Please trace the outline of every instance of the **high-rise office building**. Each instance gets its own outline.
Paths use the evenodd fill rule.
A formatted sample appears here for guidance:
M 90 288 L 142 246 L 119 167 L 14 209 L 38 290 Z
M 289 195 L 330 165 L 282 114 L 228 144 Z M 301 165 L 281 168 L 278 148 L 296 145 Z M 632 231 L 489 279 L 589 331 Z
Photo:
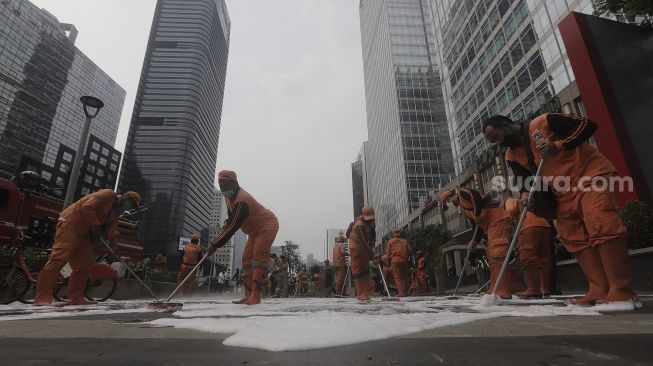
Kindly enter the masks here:
M 377 217 L 377 242 L 413 210 L 429 195 L 429 191 L 437 190 L 441 184 L 445 184 L 453 170 L 452 156 L 437 64 L 435 56 L 430 4 L 429 0 L 360 0 L 360 15 L 368 130 L 367 166 L 369 189 L 369 203 L 374 206 Z
M 193 233 L 199 233 L 204 244 L 209 240 L 209 214 L 215 179 L 215 172 L 229 45 L 230 21 L 224 0 L 158 0 L 145 57 L 124 156 L 120 184 L 120 188 L 139 191 L 145 201 L 154 202 L 155 206 L 142 217 L 141 231 L 146 243 L 145 252 L 152 255 L 162 248 L 174 252 L 179 236 L 188 236 Z
M 368 193 L 367 168 L 367 161 L 366 152 L 368 143 L 364 141 L 354 163 L 352 163 L 352 182 L 353 204 L 353 217 L 355 218 L 361 215 L 362 207 L 369 202 Z
M 440 71 L 457 173 L 474 164 L 479 155 L 491 145 L 482 137 L 481 122 L 491 115 L 504 114 L 520 122 L 529 117 L 555 96 L 559 97 L 563 112 L 584 115 L 584 108 L 574 81 L 574 77 L 558 27 L 559 22 L 572 11 L 592 13 L 591 0 L 525 1 L 521 0 L 473 1 L 469 0 L 429 0 L 431 4 L 437 61 L 440 65 Z
M 2 46 L 0 53 L 0 176 L 9 177 L 23 170 L 35 170 L 54 188 L 60 188 L 52 193 L 65 193 L 69 176 L 85 117 L 80 99 L 84 95 L 92 95 L 102 100 L 105 105 L 91 124 L 88 146 L 93 146 L 93 151 L 86 149 L 82 182 L 84 186 L 78 189 L 78 194 L 106 187 L 113 188 L 117 179 L 116 174 L 120 159 L 120 153 L 113 149 L 125 98 L 125 91 L 74 45 L 77 31 L 73 25 L 61 23 L 51 14 L 25 0 L 5 0 L 0 5 L 0 42 Z

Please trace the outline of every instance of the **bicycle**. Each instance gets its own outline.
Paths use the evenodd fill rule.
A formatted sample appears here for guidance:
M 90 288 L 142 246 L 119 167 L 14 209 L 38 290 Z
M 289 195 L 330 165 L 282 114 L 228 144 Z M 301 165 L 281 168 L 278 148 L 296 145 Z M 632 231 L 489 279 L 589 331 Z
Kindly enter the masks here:
M 25 235 L 21 230 L 18 234 L 17 246 L 5 246 L 4 249 L 12 251 L 10 257 L 12 263 L 0 265 L 0 304 L 6 305 L 16 301 L 29 304 L 34 300 L 30 297 L 26 297 L 32 285 L 36 286 L 38 275 L 41 271 L 31 271 L 26 262 L 23 253 L 23 246 L 32 239 Z M 90 299 L 101 302 L 109 299 L 115 290 L 117 283 L 117 272 L 110 265 L 103 263 L 95 263 L 90 270 L 85 292 L 85 296 Z M 59 280 L 53 291 L 53 297 L 58 301 L 64 301 L 66 289 L 68 281 L 64 274 L 60 274 Z

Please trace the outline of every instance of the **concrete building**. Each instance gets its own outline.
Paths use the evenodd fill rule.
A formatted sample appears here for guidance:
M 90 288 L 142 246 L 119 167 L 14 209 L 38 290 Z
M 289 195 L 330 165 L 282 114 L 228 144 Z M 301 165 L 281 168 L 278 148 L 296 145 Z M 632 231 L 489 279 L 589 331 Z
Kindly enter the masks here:
M 202 242 L 208 242 L 210 203 L 214 188 L 215 172 L 230 35 L 230 21 L 224 0 L 158 0 L 144 62 L 127 141 L 119 188 L 139 191 L 145 201 L 157 204 L 141 220 L 141 233 L 144 237 L 146 254 L 155 253 L 162 248 L 173 249 L 179 237 L 200 232 Z
M 424 0 L 360 0 L 360 15 L 368 131 L 367 168 L 368 176 L 369 202 L 376 210 L 377 242 L 413 210 L 434 190 L 449 180 L 449 175 L 454 171 L 441 86 L 434 46 L 431 3 Z
M 85 117 L 80 97 L 86 95 L 94 96 L 102 100 L 105 105 L 90 126 L 90 135 L 84 157 L 77 196 L 102 188 L 114 188 L 121 155 L 114 147 L 126 92 L 90 59 L 74 45 L 77 31 L 73 25 L 61 23 L 51 14 L 25 0 L 4 1 L 0 7 L 0 41 L 2 48 L 0 55 L 0 177 L 8 178 L 21 171 L 30 170 L 38 172 L 50 187 L 55 188 L 51 193 L 62 197 L 65 192 Z

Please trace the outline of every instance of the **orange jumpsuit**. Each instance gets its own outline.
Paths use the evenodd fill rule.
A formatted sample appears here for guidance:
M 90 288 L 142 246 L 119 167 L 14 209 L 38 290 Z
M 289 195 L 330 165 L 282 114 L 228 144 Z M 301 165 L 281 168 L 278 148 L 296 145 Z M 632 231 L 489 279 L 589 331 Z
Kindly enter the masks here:
M 517 294 L 521 296 L 546 295 L 550 294 L 550 269 L 552 237 L 551 227 L 546 219 L 538 217 L 528 210 L 521 228 L 517 244 L 519 251 L 519 260 L 525 274 L 528 287 L 527 292 Z M 506 201 L 506 210 L 512 216 L 514 221 L 518 223 L 521 213 L 521 205 L 518 199 L 511 198 Z
M 256 304 L 260 302 L 261 290 L 267 277 L 270 266 L 270 250 L 279 229 L 279 224 L 275 215 L 259 203 L 243 188 L 239 188 L 234 197 L 224 197 L 230 218 L 219 237 L 213 240 L 219 245 L 225 243 L 239 227 L 248 237 L 242 257 L 242 275 L 246 290 L 245 297 L 236 303 Z
M 102 226 L 110 219 L 105 237 L 110 238 L 118 235 L 117 224 L 121 211 L 117 208 L 113 210 L 112 217 L 108 217 L 116 199 L 115 193 L 109 189 L 103 189 L 86 196 L 77 201 L 60 213 L 59 219 L 56 229 L 55 240 L 52 251 L 44 268 L 40 273 L 37 285 L 35 300 L 35 304 L 48 304 L 53 302 L 52 292 L 60 270 L 69 262 L 73 271 L 69 280 L 68 291 L 68 301 L 73 304 L 84 302 L 84 293 L 89 269 L 94 263 L 94 254 L 90 236 L 92 228 Z
M 196 244 L 190 243 L 185 245 L 182 252 L 182 264 L 179 272 L 177 278 L 177 284 L 181 283 L 197 264 L 202 256 L 202 250 L 200 246 Z M 184 292 L 188 295 L 192 295 L 193 291 L 195 287 L 197 278 L 194 273 L 184 285 Z
M 368 299 L 370 292 L 370 272 L 369 261 L 372 254 L 372 248 L 370 248 L 371 242 L 375 239 L 372 231 L 365 224 L 361 215 L 353 224 L 349 239 L 349 247 L 352 271 L 352 275 L 355 279 L 357 294 L 357 298 L 361 300 Z M 362 233 L 363 237 L 358 233 Z
M 478 224 L 479 228 L 487 234 L 488 241 L 487 256 L 491 269 L 491 276 L 490 291 L 494 286 L 504 260 L 508 252 L 512 236 L 514 225 L 506 210 L 500 207 L 484 203 L 486 197 L 482 196 L 478 191 L 467 188 L 462 188 L 458 193 L 459 200 L 462 207 L 464 215 L 473 220 L 479 220 Z M 511 267 L 507 267 L 505 273 L 497 290 L 497 295 L 501 297 L 510 297 L 512 292 L 511 280 L 515 277 Z M 474 241 L 479 239 L 480 229 Z
M 631 288 L 631 280 L 629 271 L 626 230 L 622 222 L 614 193 L 608 189 L 587 189 L 591 180 L 598 177 L 608 179 L 616 175 L 617 171 L 613 164 L 588 141 L 597 128 L 595 123 L 584 118 L 557 114 L 544 114 L 532 120 L 528 125 L 529 142 L 533 155 L 533 164 L 538 165 L 542 158 L 532 134 L 539 132 L 542 138 L 551 141 L 558 149 L 558 153 L 548 158 L 543 165 L 541 175 L 545 178 L 545 182 L 562 178 L 569 179 L 569 189 L 557 189 L 555 195 L 557 205 L 556 218 L 556 228 L 558 236 L 569 252 L 575 255 L 589 283 L 588 294 L 578 302 L 585 304 L 592 304 L 596 301 L 626 301 L 634 298 L 635 294 Z M 524 177 L 533 174 L 533 166 L 529 163 L 527 152 L 523 146 L 506 150 L 506 158 L 515 175 Z
M 336 294 L 340 296 L 343 292 L 344 280 L 346 276 L 346 262 L 343 243 L 336 243 L 333 248 L 333 262 L 336 280 Z
M 399 237 L 395 237 L 388 241 L 386 255 L 389 259 L 395 284 L 397 288 L 398 294 L 400 297 L 407 296 L 409 269 L 409 259 L 412 253 L 412 249 L 407 240 Z
M 425 257 L 421 257 L 418 261 L 417 268 L 417 296 L 425 295 L 427 292 L 426 268 L 426 262 Z

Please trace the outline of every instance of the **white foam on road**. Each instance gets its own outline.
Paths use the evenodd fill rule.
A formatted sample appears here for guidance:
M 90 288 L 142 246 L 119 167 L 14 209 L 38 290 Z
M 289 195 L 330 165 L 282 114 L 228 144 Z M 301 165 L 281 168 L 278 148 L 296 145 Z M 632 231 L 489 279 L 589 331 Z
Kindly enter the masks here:
M 464 298 L 457 300 L 432 298 L 408 298 L 398 302 L 373 301 L 364 305 L 353 299 L 273 299 L 256 306 L 246 306 L 223 303 L 217 304 L 204 303 L 184 306 L 183 311 L 174 313 L 174 318 L 159 319 L 149 323 L 155 326 L 164 326 L 230 335 L 223 343 L 230 346 L 249 347 L 272 351 L 297 351 L 340 346 L 401 336 L 442 327 L 498 317 L 513 316 L 527 317 L 573 315 L 600 315 L 594 309 L 585 307 L 565 306 L 559 300 L 505 300 L 501 306 L 482 306 L 482 311 L 478 311 L 479 298 Z

